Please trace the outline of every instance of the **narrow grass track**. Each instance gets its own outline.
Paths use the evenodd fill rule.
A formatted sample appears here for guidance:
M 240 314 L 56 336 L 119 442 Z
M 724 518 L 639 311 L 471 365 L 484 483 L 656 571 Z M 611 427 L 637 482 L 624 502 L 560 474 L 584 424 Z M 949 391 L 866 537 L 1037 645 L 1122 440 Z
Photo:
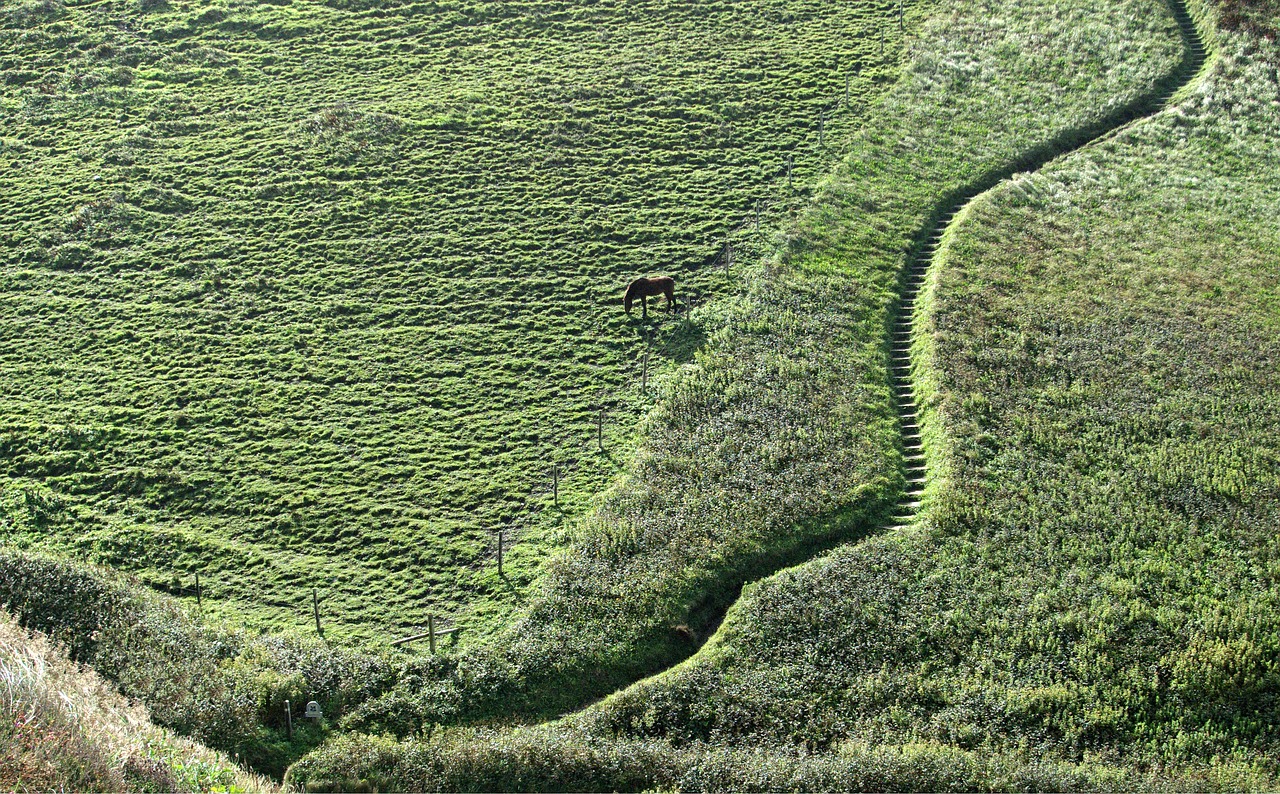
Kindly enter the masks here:
M 1180 67 L 1158 87 L 1155 93 L 1117 112 L 1100 124 L 1064 137 L 1010 168 L 988 176 L 977 185 L 945 200 L 935 218 L 918 236 L 914 255 L 902 273 L 898 298 L 890 319 L 888 358 L 891 386 L 900 423 L 906 487 L 889 521 L 881 530 L 894 531 L 909 527 L 918 519 L 927 480 L 927 466 L 921 431 L 916 389 L 911 351 L 917 316 L 917 299 L 944 235 L 964 207 L 1014 174 L 1039 170 L 1050 162 L 1108 137 L 1165 109 L 1178 92 L 1191 83 L 1202 72 L 1206 59 L 1205 44 L 1183 0 L 1168 0 L 1168 5 L 1178 24 L 1184 48 L 1184 56 Z

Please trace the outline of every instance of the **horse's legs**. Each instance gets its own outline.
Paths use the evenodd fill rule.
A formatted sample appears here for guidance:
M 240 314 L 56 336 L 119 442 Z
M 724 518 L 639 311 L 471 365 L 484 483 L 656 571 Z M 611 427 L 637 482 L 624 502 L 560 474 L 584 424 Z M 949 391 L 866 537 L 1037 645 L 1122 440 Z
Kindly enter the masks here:
M 642 317 L 647 320 L 647 295 L 642 295 L 642 302 L 643 312 Z
M 667 303 L 667 307 L 668 313 L 671 313 L 674 305 L 673 288 L 669 287 L 664 292 Z

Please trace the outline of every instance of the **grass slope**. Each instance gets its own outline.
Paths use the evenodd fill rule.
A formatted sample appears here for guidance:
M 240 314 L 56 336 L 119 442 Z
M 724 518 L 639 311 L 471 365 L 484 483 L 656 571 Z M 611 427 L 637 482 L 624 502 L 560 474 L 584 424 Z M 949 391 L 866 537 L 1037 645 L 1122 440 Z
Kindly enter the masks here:
M 1117 764 L 1159 777 L 1181 767 L 1227 777 L 1190 786 L 1273 789 L 1277 773 L 1277 568 L 1276 389 L 1276 189 L 1277 51 L 1274 6 L 1247 32 L 1219 36 L 1220 58 L 1210 74 L 1172 109 L 1035 174 L 1014 179 L 976 201 L 948 233 L 918 330 L 919 374 L 928 377 L 935 479 L 923 527 L 851 546 L 762 582 L 737 605 L 714 646 L 671 673 L 628 690 L 552 733 L 550 757 L 586 741 L 716 742 L 754 747 L 767 743 L 813 748 L 921 746 L 1080 763 L 1081 771 Z M 1019 788 L 1013 778 L 994 776 L 980 786 Z M 1101 786 L 1063 779 L 1052 787 Z M 1199 9 L 1211 28 L 1218 9 Z
M 1057 748 L 1135 753 L 1163 761 L 1226 757 L 1275 760 L 1280 745 L 1275 709 L 1280 702 L 1280 565 L 1280 418 L 1272 408 L 1280 396 L 1280 339 L 1278 151 L 1280 5 L 1252 4 L 1261 12 L 1259 30 L 1223 37 L 1222 57 L 1206 80 L 1171 111 L 974 203 L 938 268 L 930 317 L 932 361 L 940 374 L 934 414 L 945 438 L 940 464 L 948 479 L 933 518 L 941 534 L 939 578 L 967 584 L 965 636 L 982 637 L 991 673 L 980 674 L 989 701 L 1020 704 L 1018 733 Z M 1222 16 L 1231 26 L 1242 4 L 1228 3 Z
M 671 380 L 645 429 L 646 441 L 633 468 L 577 527 L 569 549 L 554 558 L 522 617 L 488 648 L 450 661 L 445 681 L 402 688 L 348 716 L 348 728 L 404 732 L 424 723 L 546 716 L 564 712 L 689 655 L 745 582 L 804 559 L 825 546 L 870 532 L 883 518 L 902 486 L 898 437 L 885 368 L 886 321 L 903 258 L 941 198 L 1071 129 L 1064 116 L 1082 127 L 1098 122 L 1173 71 L 1180 53 L 1176 26 L 1164 7 L 1150 3 L 1098 13 L 1083 3 L 1054 9 L 1067 25 L 1055 28 L 1041 10 L 1017 6 L 944 10 L 911 49 L 909 73 L 873 111 L 868 123 L 851 138 L 849 156 L 799 224 L 778 242 L 786 253 L 753 271 L 745 294 L 695 315 L 710 328 L 707 347 Z M 1035 35 L 1037 47 L 1020 46 Z
M 18 627 L 11 616 L 0 612 L 0 785 L 11 791 L 269 791 L 278 789 L 267 780 L 244 772 L 228 758 L 150 724 L 145 708 L 125 700 L 96 674 L 67 660 L 64 649 Z
M 821 114 L 826 142 L 841 139 L 897 56 L 878 36 L 897 16 L 888 5 L 767 0 L 750 3 L 396 3 L 118 0 L 102 3 L 24 0 L 0 8 L 0 307 L 0 428 L 5 538 L 129 569 L 158 587 L 181 593 L 199 569 L 212 613 L 275 628 L 306 626 L 309 587 L 319 584 L 332 633 L 369 638 L 423 624 L 427 615 L 473 610 L 472 635 L 498 624 L 563 528 L 626 462 L 647 398 L 636 388 L 642 348 L 650 344 L 658 371 L 685 360 L 702 339 L 698 324 L 628 321 L 619 310 L 622 285 L 639 272 L 673 273 L 682 299 L 704 301 L 734 289 L 714 259 L 757 202 L 782 203 L 788 157 L 801 184 L 825 168 L 833 153 L 817 147 Z M 503 527 L 518 541 L 508 557 L 509 582 L 491 575 L 492 530 Z M 606 406 L 609 456 L 593 452 L 598 405 Z M 550 507 L 550 466 L 562 466 L 561 510 Z

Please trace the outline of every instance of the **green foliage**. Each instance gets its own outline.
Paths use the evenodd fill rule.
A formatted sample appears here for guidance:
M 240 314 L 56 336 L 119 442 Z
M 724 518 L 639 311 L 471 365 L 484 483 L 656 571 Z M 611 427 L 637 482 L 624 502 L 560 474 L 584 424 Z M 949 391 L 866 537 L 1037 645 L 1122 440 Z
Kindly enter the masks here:
M 1111 121 L 1179 68 L 1176 25 L 1155 6 L 1113 8 L 1114 17 L 1090 18 L 1082 5 L 1045 11 L 1008 3 L 997 8 L 949 7 L 922 34 L 903 77 L 851 141 L 849 155 L 784 239 L 782 256 L 750 272 L 747 293 L 720 309 L 706 348 L 672 379 L 648 425 L 639 461 L 585 520 L 568 553 L 554 559 L 526 615 L 488 651 L 459 658 L 447 681 L 416 687 L 394 701 L 397 718 L 415 703 L 423 722 L 447 722 L 516 712 L 552 714 L 692 650 L 680 627 L 697 629 L 698 593 L 767 572 L 771 554 L 867 530 L 901 489 L 896 429 L 885 368 L 885 330 L 900 267 L 942 198 L 984 181 L 1056 140 Z M 753 588 L 729 617 L 716 646 L 670 674 L 607 701 L 589 723 L 594 732 L 697 741 L 768 735 L 774 740 L 825 747 L 845 734 L 838 708 L 838 671 L 868 662 L 847 632 L 866 627 L 847 613 L 856 586 L 831 590 L 806 574 L 787 602 L 756 610 L 788 572 Z M 786 651 L 831 661 L 830 677 L 769 663 Z M 857 582 L 871 594 L 896 587 L 892 576 L 881 568 Z M 348 721 L 348 728 L 388 730 L 381 714 L 370 710 Z M 800 571 L 847 564 L 847 552 L 838 552 Z M 957 71 L 982 76 L 981 82 L 955 79 Z M 1113 33 L 1120 24 L 1132 26 L 1122 41 Z M 1036 48 L 1012 45 L 1046 37 Z M 1079 83 L 1080 72 L 1106 78 Z
M 645 442 L 636 463 L 577 529 L 567 552 L 554 558 L 524 615 L 487 650 L 470 655 L 444 687 L 423 687 L 397 703 L 418 701 L 424 723 L 508 714 L 553 715 L 616 688 L 622 682 L 670 664 L 695 649 L 685 630 L 703 634 L 742 584 L 880 524 L 902 485 L 897 433 L 885 365 L 886 313 L 893 301 L 898 270 L 940 198 L 986 178 L 1056 136 L 1096 125 L 1126 107 L 1099 101 L 1115 94 L 1135 100 L 1178 66 L 1174 21 L 1150 6 L 1117 8 L 1114 17 L 1086 20 L 1083 5 L 1054 11 L 1072 22 L 1060 29 L 1042 12 L 1012 4 L 998 8 L 947 8 L 912 47 L 913 58 L 901 80 L 851 139 L 849 158 L 822 185 L 814 204 L 781 241 L 781 256 L 747 272 L 747 289 L 739 299 L 708 310 L 708 347 L 672 378 L 644 431 Z M 956 69 L 986 75 L 986 81 L 935 90 Z M 1009 47 L 1043 29 L 1057 37 L 1033 50 Z M 1066 93 L 1056 83 L 1075 87 L 1080 69 L 1109 76 Z M 376 713 L 351 721 L 351 728 L 382 730 Z M 1136 44 L 1120 45 L 1113 30 L 1126 19 Z M 992 118 L 1018 108 L 995 135 Z M 1062 95 L 1061 107 L 1029 96 Z
M 61 647 L 18 627 L 9 615 L 0 613 L 0 785 L 8 790 L 143 791 L 172 792 L 274 790 L 268 781 L 245 773 L 225 757 L 149 724 L 145 709 L 123 698 L 95 674 L 67 659 Z
M 941 260 L 930 313 L 932 359 L 941 375 L 935 410 L 948 442 L 940 449 L 951 477 L 936 515 L 944 583 L 963 570 L 966 589 L 987 582 L 988 596 L 966 596 L 976 616 L 971 631 L 992 637 L 989 654 L 1010 680 L 989 684 L 987 699 L 1017 707 L 1028 728 L 1047 729 L 1056 746 L 1142 753 L 1175 760 L 1233 755 L 1274 758 L 1277 748 L 1273 716 L 1280 699 L 1280 592 L 1270 571 L 1278 550 L 1273 529 L 1280 518 L 1279 427 L 1270 408 L 1280 396 L 1276 360 L 1276 202 L 1273 178 L 1277 166 L 1275 44 L 1252 36 L 1225 36 L 1220 60 L 1203 83 L 1170 111 L 1036 175 L 1011 183 L 974 204 Z M 1056 696 L 1036 703 L 1024 693 L 1050 689 Z M 994 630 L 995 615 L 1018 627 L 1002 634 Z
M 345 735 L 293 766 L 286 781 L 317 791 L 690 791 L 799 792 L 822 791 L 1235 791 L 1265 789 L 1270 779 L 1253 767 L 1226 764 L 1207 769 L 1164 769 L 1145 771 L 1096 763 L 1067 763 L 1028 758 L 1025 754 L 987 751 L 973 752 L 937 744 L 890 746 L 843 745 L 835 752 L 812 755 L 785 754 L 769 749 L 696 744 L 678 748 L 661 741 L 590 739 L 546 726 L 508 732 L 460 728 L 443 732 L 428 743 L 399 744 L 385 737 Z
M 29 623 L 58 631 L 165 723 L 274 771 L 329 734 L 325 724 L 283 741 L 282 701 L 319 698 L 343 728 L 419 739 L 341 735 L 293 766 L 291 781 L 315 787 L 489 789 L 1255 788 L 1273 785 L 1279 651 L 1273 527 L 1277 524 L 1275 330 L 1275 56 L 1264 5 L 1244 3 L 1219 71 L 1172 112 L 982 198 L 950 233 L 917 339 L 933 477 L 924 527 L 849 544 L 745 588 L 715 640 L 692 660 L 559 724 L 514 730 L 443 729 L 433 724 L 555 715 L 691 654 L 744 584 L 875 528 L 903 484 L 884 351 L 900 268 L 947 201 L 1110 124 L 1184 75 L 1175 22 L 1159 2 L 943 3 L 916 39 L 873 57 L 872 37 L 832 38 L 832 27 L 868 33 L 891 19 L 885 8 L 751 6 L 755 28 L 730 8 L 503 5 L 387 8 L 343 0 L 325 6 L 108 4 L 96 18 L 51 2 L 8 12 L 3 42 L 24 56 L 5 63 L 3 150 L 0 195 L 12 219 L 0 282 L 22 308 L 3 317 L 4 361 L 2 530 L 16 543 L 64 547 L 140 572 L 156 586 L 197 567 L 211 575 L 214 608 L 294 624 L 304 586 L 324 576 L 340 618 L 406 627 L 488 589 L 473 613 L 489 631 L 518 607 L 510 627 L 456 656 L 410 661 L 210 628 L 79 567 L 10 554 L 0 566 L 4 600 Z M 734 227 L 834 95 L 842 62 L 863 65 L 853 113 L 827 131 L 848 149 L 802 213 L 776 241 Z M 657 256 L 704 302 L 687 317 L 632 327 L 617 317 L 616 288 Z M 613 432 L 610 457 L 589 454 L 600 390 L 610 390 L 615 416 L 653 407 L 643 425 Z M 525 528 L 507 582 L 485 572 L 484 530 L 512 522 Z M 531 484 L 554 459 L 571 472 L 561 513 Z M 659 401 L 634 389 L 634 361 L 654 333 Z M 729 233 L 743 252 L 730 280 L 706 265 Z M 623 475 L 587 510 L 633 436 L 645 439 Z M 369 81 L 327 79 L 350 58 L 366 65 Z M 144 45 L 100 22 L 113 13 L 142 28 Z M 902 46 L 907 60 L 898 84 L 876 88 Z M 72 125 L 85 145 L 64 149 L 49 132 Z M 702 70 L 648 71 L 655 64 L 692 62 Z M 826 157 L 800 158 L 802 179 Z M 782 49 L 770 26 L 794 33 Z
M 332 730 L 328 721 L 312 722 L 299 717 L 307 700 L 317 700 L 327 715 L 338 716 L 353 704 L 369 700 L 396 680 L 410 676 L 399 661 L 387 657 L 334 648 L 314 640 L 266 635 L 256 636 L 203 623 L 170 601 L 90 566 L 0 549 L 0 606 L 12 612 L 23 626 L 45 633 L 63 643 L 74 660 L 88 664 L 115 684 L 126 695 L 145 704 L 154 722 L 228 753 L 258 771 L 279 775 L 292 760 L 316 745 Z M 286 700 L 291 702 L 295 716 L 293 740 L 287 738 Z

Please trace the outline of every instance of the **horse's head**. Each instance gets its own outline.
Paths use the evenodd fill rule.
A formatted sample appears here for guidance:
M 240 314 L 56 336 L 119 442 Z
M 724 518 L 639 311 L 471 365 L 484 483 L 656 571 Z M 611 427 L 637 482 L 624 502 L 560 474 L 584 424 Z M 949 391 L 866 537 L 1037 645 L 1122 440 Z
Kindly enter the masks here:
M 648 280 L 644 278 L 638 278 L 629 283 L 624 295 L 624 308 L 626 313 L 630 314 L 634 300 L 638 297 L 642 297 L 646 294 L 644 288 L 647 284 Z

